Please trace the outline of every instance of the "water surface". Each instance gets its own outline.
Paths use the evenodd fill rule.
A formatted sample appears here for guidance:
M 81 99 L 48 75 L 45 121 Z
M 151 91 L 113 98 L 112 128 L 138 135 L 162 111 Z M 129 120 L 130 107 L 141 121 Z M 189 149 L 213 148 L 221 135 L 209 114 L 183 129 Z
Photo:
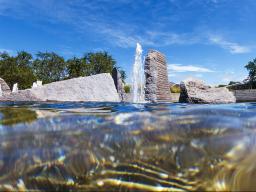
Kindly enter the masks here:
M 100 103 L 11 103 L 0 103 L 0 191 L 30 190 L 35 191 L 186 191 L 207 190 L 211 191 L 244 190 L 256 190 L 255 178 L 256 174 L 256 150 L 255 145 L 256 137 L 256 103 L 246 103 L 222 105 L 204 105 L 170 104 L 166 103 L 158 104 L 136 104 Z

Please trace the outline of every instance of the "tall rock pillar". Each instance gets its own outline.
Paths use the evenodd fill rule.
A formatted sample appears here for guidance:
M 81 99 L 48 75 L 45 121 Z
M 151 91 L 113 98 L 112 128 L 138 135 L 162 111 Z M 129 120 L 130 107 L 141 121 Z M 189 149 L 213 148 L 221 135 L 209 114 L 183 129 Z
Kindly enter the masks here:
M 112 72 L 112 77 L 114 81 L 115 86 L 119 96 L 120 100 L 123 101 L 125 100 L 125 92 L 122 80 L 121 75 L 117 68 L 114 68 Z
M 161 53 L 155 50 L 150 50 L 147 55 L 145 61 L 145 99 L 148 101 L 154 102 L 161 101 L 170 101 L 170 90 L 168 78 L 167 64 L 166 61 L 165 56 Z

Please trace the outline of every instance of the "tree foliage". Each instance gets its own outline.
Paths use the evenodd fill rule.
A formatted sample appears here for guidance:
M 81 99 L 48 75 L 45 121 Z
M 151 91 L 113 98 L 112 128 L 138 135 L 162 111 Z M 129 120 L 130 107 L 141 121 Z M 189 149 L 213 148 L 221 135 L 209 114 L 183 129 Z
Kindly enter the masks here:
M 112 58 L 111 54 L 110 56 L 107 52 L 98 52 L 96 53 L 87 53 L 84 57 L 88 66 L 88 75 L 93 75 L 103 73 L 112 73 L 113 68 L 116 67 L 116 61 Z
M 248 62 L 248 64 L 244 67 L 249 71 L 249 75 L 248 78 L 249 82 L 251 85 L 252 88 L 253 84 L 255 84 L 256 80 L 256 58 L 253 60 Z
M 241 82 L 235 81 L 230 81 L 228 85 L 232 85 L 239 84 Z
M 25 89 L 31 87 L 32 83 L 36 80 L 36 78 L 31 68 L 32 59 L 32 55 L 26 52 L 22 51 L 23 52 L 18 52 L 17 56 L 15 57 L 8 55 L 10 54 L 5 53 L 1 53 L 0 56 L 0 77 L 4 79 L 11 88 L 15 83 L 18 83 L 20 89 Z
M 67 66 L 68 78 L 73 78 L 77 77 L 86 76 L 88 75 L 89 68 L 87 64 L 86 65 L 86 60 L 83 58 L 79 58 L 75 57 L 73 58 L 68 60 L 67 62 Z
M 44 52 L 40 52 L 36 54 L 36 57 L 38 57 L 34 60 L 32 68 L 37 78 L 43 81 L 43 83 L 50 83 L 56 81 L 62 80 L 65 78 L 66 70 L 66 63 L 63 57 L 60 56 L 53 52 L 49 53 L 49 52 L 42 53 Z
M 15 84 L 13 83 L 18 83 L 20 89 L 30 88 L 35 80 L 41 80 L 44 84 L 65 79 L 75 78 L 76 77 L 93 75 L 101 73 L 112 73 L 113 68 L 116 67 L 116 62 L 111 55 L 106 52 L 87 53 L 82 58 L 74 57 L 66 60 L 61 56 L 53 52 L 38 52 L 35 56 L 35 60 L 31 54 L 24 51 L 20 51 L 22 52 L 18 52 L 16 56 L 11 56 L 7 53 L 0 53 L 0 77 L 4 79 L 11 88 Z M 119 68 L 123 81 L 126 79 L 126 73 Z

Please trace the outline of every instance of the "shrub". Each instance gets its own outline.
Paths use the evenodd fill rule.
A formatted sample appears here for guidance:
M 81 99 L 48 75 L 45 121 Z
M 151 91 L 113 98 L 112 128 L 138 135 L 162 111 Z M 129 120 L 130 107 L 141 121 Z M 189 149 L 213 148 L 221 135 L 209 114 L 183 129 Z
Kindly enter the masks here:
M 125 93 L 130 93 L 131 92 L 131 88 L 130 85 L 125 85 L 124 87 Z
M 181 91 L 180 86 L 178 85 L 174 85 L 170 87 L 171 94 L 172 93 L 180 93 Z

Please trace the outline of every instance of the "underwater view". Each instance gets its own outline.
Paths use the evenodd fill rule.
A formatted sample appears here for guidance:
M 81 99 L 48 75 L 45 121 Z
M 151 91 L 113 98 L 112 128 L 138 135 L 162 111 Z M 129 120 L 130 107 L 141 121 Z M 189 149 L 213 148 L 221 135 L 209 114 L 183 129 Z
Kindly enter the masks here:
M 0 135 L 0 191 L 199 191 L 255 190 L 256 186 L 255 180 L 256 172 L 256 103 L 246 103 L 219 105 L 197 105 L 173 103 L 143 104 L 109 103 L 60 103 L 9 102 L 0 104 L 0 116 L 1 120 Z

